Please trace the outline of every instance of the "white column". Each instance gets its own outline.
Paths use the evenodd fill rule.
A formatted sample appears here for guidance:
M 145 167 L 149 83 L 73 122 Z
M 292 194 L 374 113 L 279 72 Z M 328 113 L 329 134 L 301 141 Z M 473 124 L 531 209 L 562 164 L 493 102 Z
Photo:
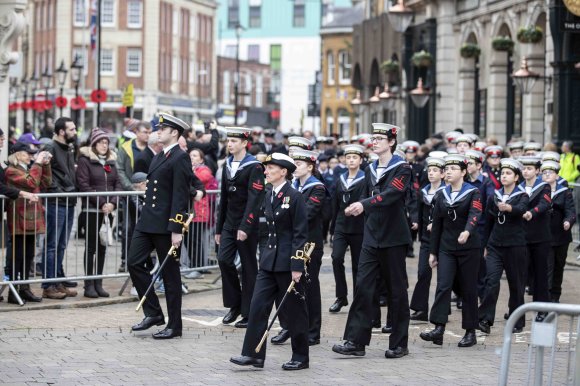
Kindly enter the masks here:
M 14 41 L 22 32 L 25 26 L 25 21 L 23 12 L 27 4 L 27 0 L 0 0 L 0 126 L 4 131 L 6 137 L 8 136 L 9 118 L 8 112 L 9 89 L 9 81 L 8 74 L 9 66 L 17 62 L 19 58 L 19 54 L 12 51 Z M 1 161 L 6 161 L 8 141 L 5 141 L 0 156 Z
M 523 137 L 527 140 L 533 140 L 542 143 L 544 132 L 544 91 L 545 83 L 543 79 L 538 79 L 532 90 L 529 94 L 523 96 L 523 103 L 522 120 L 523 126 L 522 131 Z M 528 58 L 528 66 L 530 70 L 537 73 L 543 77 L 545 73 L 543 49 L 541 44 L 522 44 L 522 54 Z
M 505 52 L 491 51 L 491 55 L 489 69 L 488 94 L 488 115 L 487 136 L 493 136 L 502 144 L 506 144 L 507 122 L 507 55 Z
M 435 132 L 448 131 L 457 126 L 454 120 L 455 114 L 455 104 L 457 100 L 455 93 L 456 69 L 455 64 L 458 57 L 458 49 L 455 34 L 453 30 L 453 20 L 455 13 L 455 1 L 444 0 L 437 3 L 437 51 L 436 55 L 437 63 L 437 92 L 441 97 L 431 96 L 436 98 Z
M 474 133 L 474 109 L 475 75 L 475 59 L 464 59 L 462 58 L 460 63 L 458 91 L 457 98 L 457 118 L 458 126 L 462 128 L 467 133 Z

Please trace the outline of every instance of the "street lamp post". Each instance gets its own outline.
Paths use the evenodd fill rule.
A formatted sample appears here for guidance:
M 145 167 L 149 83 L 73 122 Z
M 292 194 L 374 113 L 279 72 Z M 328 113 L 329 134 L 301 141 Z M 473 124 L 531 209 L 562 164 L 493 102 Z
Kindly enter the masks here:
M 49 89 L 53 76 L 51 72 L 49 70 L 48 65 L 47 65 L 43 74 L 42 73 L 42 78 L 43 84 L 45 91 L 45 101 L 49 101 Z M 47 126 L 48 120 L 48 104 L 45 105 L 44 116 L 44 125 Z
M 414 13 L 413 10 L 405 6 L 403 0 L 398 0 L 397 4 L 389 8 L 387 15 L 389 20 L 391 24 L 395 30 L 400 33 L 404 33 L 409 26 L 413 18 Z
M 361 109 L 361 105 L 362 103 L 360 90 L 358 90 L 357 89 L 355 98 L 353 98 L 350 102 L 351 105 L 356 115 L 357 120 L 356 118 L 355 122 L 356 126 L 356 132 L 358 136 L 360 129 L 360 121 L 359 123 Z
M 529 94 L 536 82 L 540 77 L 540 75 L 528 69 L 527 57 L 522 57 L 520 68 L 512 74 L 514 82 L 522 94 Z
M 27 102 L 28 94 L 28 82 L 24 76 L 21 81 L 21 88 L 23 95 L 22 110 L 23 114 L 23 129 L 26 125 L 27 115 L 27 110 L 25 107 Z
M 237 41 L 236 46 L 236 76 L 234 88 L 234 125 L 238 125 L 238 109 L 239 89 L 239 85 L 240 81 L 239 77 L 240 75 L 239 73 L 240 61 L 239 57 L 240 41 L 241 34 L 244 29 L 240 24 L 236 24 L 236 37 Z
M 423 82 L 422 78 L 419 78 L 416 88 L 410 91 L 412 101 L 417 108 L 422 108 L 426 105 L 430 98 L 430 94 L 429 90 L 425 89 L 423 86 Z
M 78 92 L 79 84 L 81 77 L 83 66 L 80 62 L 78 56 L 75 56 L 74 60 L 70 67 L 71 75 L 71 79 L 74 86 L 75 92 L 75 100 L 79 101 L 78 100 L 78 96 L 79 96 Z M 74 109 L 74 116 L 73 121 L 74 119 L 75 126 L 78 126 L 78 109 Z M 72 103 L 71 106 L 72 109 Z
M 62 60 L 60 65 L 58 69 L 56 70 L 58 83 L 59 83 L 59 96 L 62 97 L 63 95 L 63 90 L 64 84 L 66 80 L 66 76 L 68 72 L 68 71 L 65 67 L 64 60 Z M 63 112 L 63 108 L 61 104 L 60 110 L 60 114 L 58 115 L 62 116 Z
M 33 114 L 32 127 L 33 132 L 37 123 L 37 119 L 36 106 L 35 104 L 36 100 L 36 90 L 38 86 L 38 79 L 36 75 L 36 69 L 34 69 L 33 72 L 32 76 L 29 80 L 28 84 L 29 84 L 31 96 Z

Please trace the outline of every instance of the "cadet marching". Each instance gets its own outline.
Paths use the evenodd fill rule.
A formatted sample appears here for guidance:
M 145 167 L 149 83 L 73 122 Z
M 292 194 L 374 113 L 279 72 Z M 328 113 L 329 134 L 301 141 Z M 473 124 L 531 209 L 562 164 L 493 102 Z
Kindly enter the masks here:
M 223 167 L 216 230 L 217 255 L 222 277 L 223 304 L 229 310 L 222 323 L 246 329 L 241 355 L 229 359 L 236 365 L 263 368 L 266 357 L 266 344 L 260 344 L 273 306 L 279 307 L 282 331 L 270 341 L 277 345 L 291 339 L 291 357 L 281 368 L 294 371 L 310 367 L 309 346 L 320 344 L 320 331 L 326 317 L 322 311 L 319 275 L 325 242 L 330 244 L 336 299 L 328 311 L 335 314 L 350 304 L 342 342 L 334 345 L 332 351 L 341 355 L 364 356 L 373 328 L 382 325 L 376 318 L 381 303 L 389 306 L 385 332 L 391 333 L 384 357 L 392 359 L 408 355 L 409 321 L 430 322 L 434 327 L 418 334 L 421 339 L 441 346 L 449 319 L 452 300 L 458 305 L 465 334 L 456 344 L 463 349 L 477 344 L 476 330 L 490 335 L 498 311 L 505 319 L 523 303 L 526 290 L 537 301 L 560 302 L 563 271 L 576 214 L 571 188 L 558 174 L 561 167 L 559 153 L 543 150 L 537 143 L 510 142 L 505 147 L 480 141 L 475 135 L 456 131 L 433 137 L 430 150 L 413 141 L 400 141 L 399 127 L 384 123 L 373 123 L 371 133 L 347 139 L 287 137 L 281 145 L 273 142 L 276 132 L 257 133 L 245 128 L 226 128 L 228 157 Z M 159 121 L 164 150 L 156 156 L 149 170 L 145 206 L 134 233 L 128 257 L 131 276 L 141 298 L 151 278 L 144 264 L 153 248 L 164 257 L 171 246 L 178 246 L 194 178 L 183 151 L 176 147 L 178 137 L 189 125 L 166 113 Z M 166 329 L 153 335 L 157 340 L 181 336 L 181 297 L 178 264 L 169 264 L 163 277 L 167 291 L 169 321 Z M 132 327 L 135 332 L 166 323 L 155 294 L 144 302 L 145 320 Z M 406 259 L 414 256 L 413 241 L 418 235 L 418 279 L 409 300 Z M 509 289 L 509 309 L 496 310 L 500 279 L 505 270 Z M 348 247 L 352 261 L 352 289 L 348 289 L 344 264 Z M 433 270 L 438 271 L 435 296 L 429 308 L 429 293 Z M 521 332 L 525 326 L 522 318 L 512 332 Z M 546 315 L 539 313 L 534 319 L 541 324 Z M 238 255 L 241 263 L 241 274 L 234 263 Z M 293 281 L 293 290 L 283 297 Z M 267 143 L 258 142 L 263 133 Z M 306 245 L 315 246 L 306 254 Z

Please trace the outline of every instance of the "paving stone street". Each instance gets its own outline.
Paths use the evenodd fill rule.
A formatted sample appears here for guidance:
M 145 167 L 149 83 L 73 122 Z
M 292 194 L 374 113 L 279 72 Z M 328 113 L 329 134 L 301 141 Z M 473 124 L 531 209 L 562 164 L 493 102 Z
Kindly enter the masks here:
M 422 341 L 418 333 L 432 326 L 426 323 L 412 324 L 410 329 L 409 356 L 394 360 L 384 359 L 384 352 L 388 345 L 388 336 L 375 329 L 365 358 L 344 357 L 331 351 L 332 345 L 340 341 L 345 326 L 348 306 L 336 315 L 327 312 L 334 299 L 334 282 L 329 251 L 327 247 L 320 276 L 322 289 L 323 325 L 321 344 L 310 348 L 310 369 L 297 372 L 284 372 L 279 366 L 290 358 L 290 345 L 276 346 L 269 345 L 264 369 L 241 368 L 229 363 L 229 358 L 240 353 L 245 330 L 221 325 L 221 319 L 226 312 L 222 306 L 219 282 L 211 284 L 218 274 L 217 268 L 200 280 L 186 280 L 193 293 L 183 296 L 183 337 L 167 341 L 155 341 L 150 336 L 156 329 L 133 334 L 129 327 L 143 317 L 141 312 L 135 313 L 136 300 L 127 291 L 121 296 L 115 295 L 93 308 L 94 301 L 82 299 L 82 285 L 78 297 L 67 300 L 64 308 L 54 309 L 54 303 L 44 302 L 35 309 L 27 309 L 1 303 L 0 311 L 0 382 L 4 385 L 29 385 L 46 384 L 69 385 L 134 385 L 253 385 L 257 384 L 280 385 L 300 384 L 309 385 L 440 385 L 492 385 L 498 382 L 504 321 L 503 314 L 507 309 L 507 282 L 503 280 L 496 320 L 490 336 L 482 336 L 478 331 L 478 346 L 460 349 L 457 344 L 464 332 L 461 328 L 460 313 L 454 306 L 442 348 Z M 531 315 L 527 316 L 525 332 L 516 335 L 512 350 L 509 384 L 526 384 Z M 555 384 L 565 383 L 569 339 L 567 318 L 560 323 L 553 375 Z M 580 267 L 567 265 L 562 303 L 575 302 L 580 288 Z M 407 260 L 411 295 L 416 279 L 417 258 Z M 119 289 L 124 279 L 109 279 L 106 284 L 110 290 Z M 436 279 L 434 275 L 431 290 L 431 301 L 434 295 Z M 569 261 L 574 262 L 577 254 L 570 254 Z M 545 373 L 549 372 L 546 358 Z

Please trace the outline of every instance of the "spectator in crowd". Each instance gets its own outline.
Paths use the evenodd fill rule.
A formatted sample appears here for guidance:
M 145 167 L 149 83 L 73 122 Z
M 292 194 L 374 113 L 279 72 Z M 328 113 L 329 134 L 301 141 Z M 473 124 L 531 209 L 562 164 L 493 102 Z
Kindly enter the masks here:
M 41 203 L 20 198 L 14 201 L 10 201 L 8 205 L 8 226 L 13 237 L 14 261 L 13 266 L 14 270 L 13 279 L 26 281 L 29 277 L 29 268 L 33 263 L 35 248 L 35 235 L 45 232 L 44 209 Z M 12 147 L 11 154 L 8 158 L 8 167 L 6 171 L 7 182 L 10 186 L 33 193 L 37 193 L 49 187 L 51 183 L 50 153 L 44 151 L 39 153 L 31 167 L 32 155 L 37 153 L 26 144 L 22 143 L 17 143 Z M 23 284 L 16 287 L 23 301 L 39 302 L 43 299 L 35 295 L 31 290 L 29 284 Z M 16 297 L 10 291 L 8 299 L 9 303 L 18 304 Z
M 207 231 L 214 225 L 214 221 L 215 195 L 205 195 L 202 199 L 193 203 L 195 216 L 190 227 L 188 249 L 191 260 L 190 267 L 197 267 L 207 265 L 207 256 L 208 250 Z M 194 148 L 189 153 L 192 162 L 192 166 L 194 174 L 201 182 L 206 190 L 218 190 L 218 183 L 211 170 L 204 162 L 205 158 L 205 154 L 199 149 Z M 198 270 L 187 274 L 186 278 L 193 279 L 201 277 L 202 273 Z
M 81 148 L 77 169 L 77 181 L 80 192 L 98 192 L 119 191 L 123 190 L 117 169 L 116 154 L 109 149 L 109 139 L 107 133 L 98 127 L 91 132 L 90 146 Z M 83 206 L 87 216 L 85 240 L 85 269 L 87 275 L 102 275 L 105 261 L 106 243 L 101 242 L 99 232 L 106 216 L 110 216 L 117 206 L 118 198 L 107 196 L 93 196 L 83 200 Z M 84 296 L 89 298 L 106 297 L 110 295 L 102 288 L 102 279 L 86 280 Z
M 580 156 L 579 156 L 573 152 L 573 145 L 572 141 L 564 141 L 561 147 L 562 154 L 561 154 L 559 175 L 563 178 L 570 184 L 575 183 L 580 176 Z
M 210 121 L 212 122 L 204 122 L 205 129 L 210 132 L 203 135 L 196 141 L 188 142 L 188 149 L 190 150 L 194 148 L 200 149 L 205 155 L 205 163 L 211 170 L 215 176 L 218 168 L 217 164 L 219 148 L 219 134 L 217 130 L 217 124 L 215 120 Z
M 63 265 L 64 254 L 68 243 L 74 220 L 74 209 L 78 199 L 61 197 L 46 199 L 46 220 L 47 224 L 46 239 L 46 246 L 43 257 L 43 278 L 66 277 Z M 49 193 L 71 193 L 76 191 L 76 182 L 75 167 L 76 153 L 75 146 L 77 139 L 77 130 L 73 120 L 67 117 L 61 117 L 56 120 L 53 139 L 45 146 L 45 150 L 52 154 L 51 160 L 52 182 L 48 190 Z M 44 298 L 57 299 L 62 299 L 67 296 L 74 297 L 78 293 L 70 287 L 76 287 L 77 283 L 66 281 L 59 283 L 50 282 L 42 284 Z
M 148 144 L 147 148 L 143 150 L 140 154 L 136 156 L 135 161 L 134 174 L 139 172 L 147 174 L 151 163 L 155 155 L 159 153 L 163 149 L 163 145 L 159 141 L 159 137 L 156 133 L 149 136 Z M 152 133 L 156 132 L 156 127 L 154 127 Z
M 136 119 L 130 118 L 125 118 L 124 121 L 125 129 L 122 134 L 122 136 L 118 139 L 117 146 L 119 148 L 123 147 L 122 146 L 125 142 L 130 140 L 136 138 L 136 134 L 137 126 L 139 125 L 140 121 Z

